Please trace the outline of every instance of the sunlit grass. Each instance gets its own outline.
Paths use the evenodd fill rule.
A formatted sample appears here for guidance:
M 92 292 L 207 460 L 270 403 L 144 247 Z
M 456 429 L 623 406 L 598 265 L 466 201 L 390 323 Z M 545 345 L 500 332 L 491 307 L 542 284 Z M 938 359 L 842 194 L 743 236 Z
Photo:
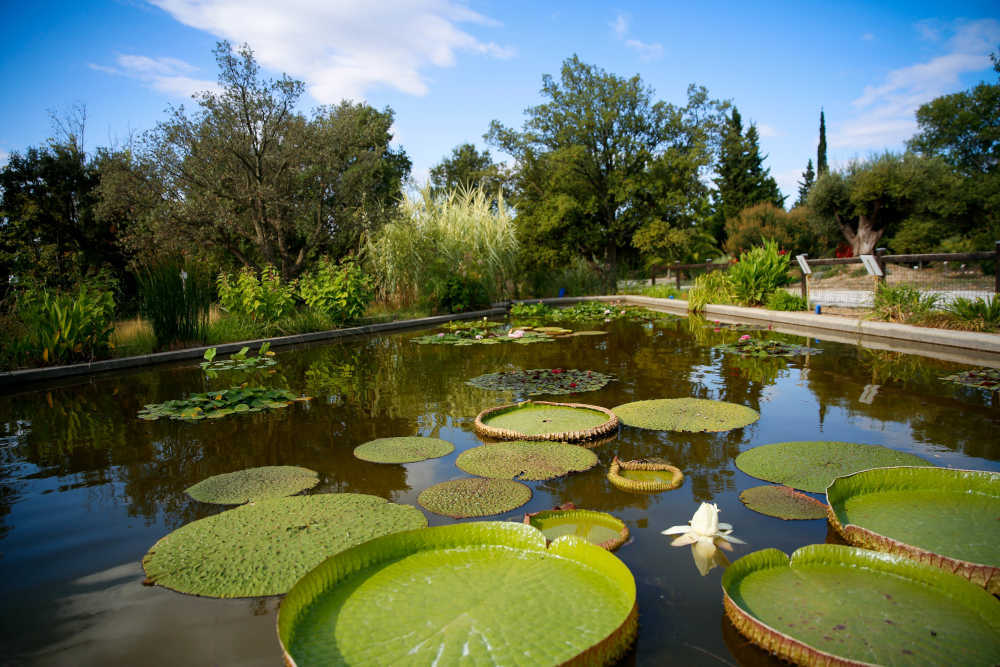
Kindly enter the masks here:
M 139 316 L 131 319 L 116 321 L 113 329 L 111 340 L 114 347 L 113 355 L 117 357 L 132 356 L 153 353 L 156 347 L 156 338 L 150 323 Z

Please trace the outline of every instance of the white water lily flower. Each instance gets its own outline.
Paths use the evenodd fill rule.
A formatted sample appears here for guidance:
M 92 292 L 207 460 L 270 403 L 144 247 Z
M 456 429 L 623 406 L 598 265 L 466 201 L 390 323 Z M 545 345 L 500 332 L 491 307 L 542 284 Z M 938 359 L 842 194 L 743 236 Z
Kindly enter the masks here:
M 680 535 L 671 542 L 672 546 L 692 545 L 692 554 L 699 572 L 704 576 L 716 565 L 727 565 L 728 562 L 718 549 L 732 550 L 731 543 L 745 544 L 745 542 L 731 535 L 733 528 L 730 524 L 719 522 L 718 518 L 719 510 L 716 504 L 702 503 L 690 521 L 688 525 L 672 526 L 661 533 L 667 535 Z

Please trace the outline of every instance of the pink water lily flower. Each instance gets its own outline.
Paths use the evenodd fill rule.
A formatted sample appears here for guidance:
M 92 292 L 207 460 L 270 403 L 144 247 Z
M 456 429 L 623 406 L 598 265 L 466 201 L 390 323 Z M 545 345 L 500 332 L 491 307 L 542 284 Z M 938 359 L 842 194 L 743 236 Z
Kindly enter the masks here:
M 739 341 L 745 341 L 750 339 L 752 337 L 748 334 L 743 334 L 739 339 Z
M 476 335 L 475 338 L 477 340 L 482 340 L 483 338 L 483 336 L 481 335 Z
M 517 329 L 519 330 L 515 330 L 508 333 L 508 337 L 515 338 L 521 338 L 524 336 L 525 332 L 523 330 Z

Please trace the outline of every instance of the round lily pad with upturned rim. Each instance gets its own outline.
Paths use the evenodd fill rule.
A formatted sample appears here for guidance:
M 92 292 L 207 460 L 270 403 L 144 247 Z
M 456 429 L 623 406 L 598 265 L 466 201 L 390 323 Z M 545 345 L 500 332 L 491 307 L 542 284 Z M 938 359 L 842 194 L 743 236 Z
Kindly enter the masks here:
M 960 577 L 893 555 L 840 545 L 818 544 L 799 548 L 790 558 L 774 548 L 748 554 L 732 564 L 722 576 L 725 612 L 737 629 L 754 643 L 784 659 L 799 664 L 969 664 L 992 665 L 1000 663 L 1000 603 L 987 592 Z
M 377 496 L 345 493 L 270 499 L 238 507 L 185 525 L 162 538 L 152 546 L 142 561 L 147 583 L 194 595 L 225 598 L 252 597 L 284 594 L 303 575 L 332 554 L 370 539 L 394 532 L 427 526 L 426 516 L 416 507 L 395 504 Z
M 436 438 L 416 436 L 406 436 L 375 439 L 358 446 L 353 450 L 354 456 L 362 460 L 370 462 L 395 464 L 416 462 L 444 456 L 454 451 L 454 445 L 447 441 Z
M 212 476 L 186 489 L 186 493 L 194 499 L 205 503 L 238 505 L 251 501 L 290 496 L 315 486 L 319 481 L 319 473 L 306 468 L 295 466 L 263 466 Z
M 547 546 L 543 534 L 530 526 L 508 522 L 474 522 L 407 532 L 374 540 L 330 558 L 302 579 L 282 602 L 277 621 L 279 637 L 287 664 L 581 664 L 610 665 L 624 655 L 637 633 L 637 612 L 634 576 L 617 557 L 578 538 L 564 537 Z
M 515 509 L 528 502 L 532 496 L 531 488 L 521 483 L 507 479 L 490 479 L 477 477 L 447 481 L 432 486 L 419 493 L 418 503 L 426 509 L 437 514 L 454 518 L 464 518 L 488 516 L 499 514 Z
M 589 449 L 580 446 L 564 443 L 533 441 L 506 441 L 472 448 L 461 453 L 456 460 L 457 467 L 471 474 L 483 477 L 528 480 L 548 480 L 574 472 L 588 470 L 597 464 L 597 455 Z
M 657 399 L 637 401 L 611 408 L 624 425 L 651 430 L 698 432 L 705 431 L 725 431 L 743 427 L 757 421 L 760 416 L 757 411 L 745 406 L 727 402 L 693 398 L 677 398 L 673 399 Z
M 896 466 L 931 466 L 934 465 L 914 455 L 875 445 L 832 441 L 798 441 L 768 444 L 756 447 L 743 452 L 736 457 L 735 466 L 750 476 L 813 493 L 824 493 L 827 487 L 837 477 L 872 468 Z
M 644 460 L 622 461 L 615 455 L 611 464 L 607 477 L 610 483 L 621 490 L 639 492 L 660 492 L 676 489 L 682 485 L 684 476 L 680 469 L 668 463 Z
M 512 404 L 486 409 L 477 416 L 474 425 L 477 433 L 485 437 L 506 440 L 540 440 L 572 442 L 602 438 L 617 431 L 619 420 L 611 411 L 599 406 L 571 403 L 559 403 L 543 401 L 526 401 L 516 404 Z
M 842 538 L 856 546 L 897 554 L 962 576 L 996 594 L 1000 594 L 1000 473 L 983 471 L 920 467 L 897 467 L 869 470 L 838 478 L 827 488 L 828 516 L 831 525 Z
M 788 486 L 774 485 L 762 485 L 747 489 L 740 494 L 739 498 L 749 509 L 765 515 L 787 520 L 797 520 L 821 519 L 826 517 L 826 507 L 823 503 L 812 497 L 794 490 Z
M 542 531 L 548 540 L 554 540 L 565 535 L 574 535 L 609 551 L 615 551 L 629 539 L 629 530 L 623 521 L 608 513 L 573 508 L 546 510 L 525 515 L 524 522 Z
M 482 375 L 467 381 L 468 384 L 487 390 L 520 392 L 525 395 L 552 394 L 565 394 L 598 390 L 616 378 L 596 371 L 554 368 L 556 369 L 537 369 L 506 371 Z

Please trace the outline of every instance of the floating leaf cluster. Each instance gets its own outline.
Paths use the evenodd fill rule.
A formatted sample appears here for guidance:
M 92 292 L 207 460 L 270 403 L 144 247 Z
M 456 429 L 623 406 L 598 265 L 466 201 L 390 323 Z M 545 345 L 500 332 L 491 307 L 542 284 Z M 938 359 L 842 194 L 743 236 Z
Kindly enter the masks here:
M 251 501 L 290 496 L 315 486 L 319 481 L 319 473 L 306 468 L 295 466 L 263 466 L 212 476 L 186 489 L 186 493 L 194 499 L 202 502 L 218 504 L 241 504 Z
M 528 480 L 548 480 L 574 472 L 587 470 L 597 465 L 598 459 L 592 450 L 580 446 L 556 442 L 522 441 L 508 441 L 468 449 L 458 456 L 455 464 L 462 470 L 481 477 Z
M 675 399 L 656 399 L 632 402 L 611 408 L 624 425 L 653 430 L 697 432 L 706 431 L 724 431 L 742 427 L 757 421 L 760 416 L 758 412 L 748 407 L 728 402 L 691 398 L 679 398 Z
M 556 369 L 535 369 L 500 372 L 482 375 L 467 381 L 468 384 L 484 389 L 498 391 L 512 391 L 525 395 L 554 394 L 565 394 L 599 390 L 615 379 L 612 375 L 604 374 L 596 371 L 554 368 Z
M 235 387 L 229 389 L 193 394 L 184 399 L 176 399 L 156 404 L 148 404 L 137 414 L 140 419 L 154 421 L 164 417 L 177 420 L 193 421 L 220 418 L 233 414 L 254 413 L 266 410 L 286 407 L 294 401 L 308 400 L 308 397 L 296 397 L 292 392 L 282 389 L 257 388 L 253 387 Z
M 612 434 L 618 430 L 618 418 L 610 411 L 599 406 L 571 403 L 557 403 L 542 401 L 525 401 L 520 403 L 499 406 L 486 409 L 477 416 L 474 424 L 476 432 L 481 436 L 505 440 L 540 440 L 573 442 L 596 439 Z
M 441 332 L 412 338 L 411 341 L 420 344 L 467 346 L 480 344 L 485 345 L 491 345 L 507 343 L 527 344 L 553 342 L 554 338 L 543 333 L 523 329 L 519 335 L 516 330 L 508 331 L 501 329 L 492 330 L 485 333 L 474 333 L 473 329 L 460 329 L 447 333 Z
M 242 506 L 187 524 L 165 536 L 153 545 L 142 561 L 148 584 L 156 584 L 179 592 L 221 598 L 268 596 L 286 593 L 297 580 L 331 555 L 350 547 L 390 533 L 421 528 L 427 525 L 426 517 L 416 507 L 394 504 L 373 495 L 344 493 L 301 496 L 265 500 Z
M 806 441 L 777 443 L 758 446 L 743 452 L 736 457 L 735 464 L 741 471 L 756 478 L 813 493 L 823 493 L 835 478 L 871 468 L 895 466 L 932 466 L 932 464 L 914 455 L 879 446 L 846 442 L 826 441 Z
M 454 451 L 454 445 L 447 441 L 437 438 L 413 436 L 382 438 L 373 440 L 360 445 L 354 449 L 354 455 L 361 460 L 378 463 L 390 463 L 395 464 L 416 462 L 444 456 Z
M 942 380 L 964 385 L 994 391 L 1000 391 L 1000 369 L 990 368 L 978 368 L 946 376 L 942 378 Z
M 208 349 L 204 354 L 204 360 L 201 364 L 201 368 L 211 375 L 218 372 L 235 370 L 239 371 L 254 370 L 274 366 L 277 362 L 274 356 L 274 352 L 270 351 L 270 342 L 266 342 L 261 345 L 256 356 L 247 356 L 250 347 L 245 346 L 235 353 L 231 354 L 228 359 L 216 359 L 217 349 L 213 347 Z
M 625 320 L 642 322 L 669 319 L 677 319 L 677 316 L 617 302 L 613 303 L 597 301 L 584 301 L 562 308 L 553 308 L 542 303 L 530 304 L 515 304 L 510 311 L 511 323 L 537 324 L 544 321 L 557 322 L 580 322 Z
M 713 348 L 720 351 L 738 354 L 743 357 L 789 357 L 807 354 L 815 354 L 821 351 L 817 349 L 777 340 L 764 340 L 752 338 L 744 338 L 734 343 L 718 345 Z
M 500 514 L 514 509 L 528 502 L 533 497 L 530 487 L 509 479 L 489 479 L 477 477 L 446 481 L 427 488 L 418 495 L 418 503 L 425 508 L 434 513 L 455 518 L 479 517 Z
M 744 490 L 738 498 L 751 510 L 770 516 L 788 520 L 802 519 L 802 520 L 826 518 L 826 508 L 825 504 L 808 495 L 798 492 L 787 486 L 775 485 L 761 485 Z

